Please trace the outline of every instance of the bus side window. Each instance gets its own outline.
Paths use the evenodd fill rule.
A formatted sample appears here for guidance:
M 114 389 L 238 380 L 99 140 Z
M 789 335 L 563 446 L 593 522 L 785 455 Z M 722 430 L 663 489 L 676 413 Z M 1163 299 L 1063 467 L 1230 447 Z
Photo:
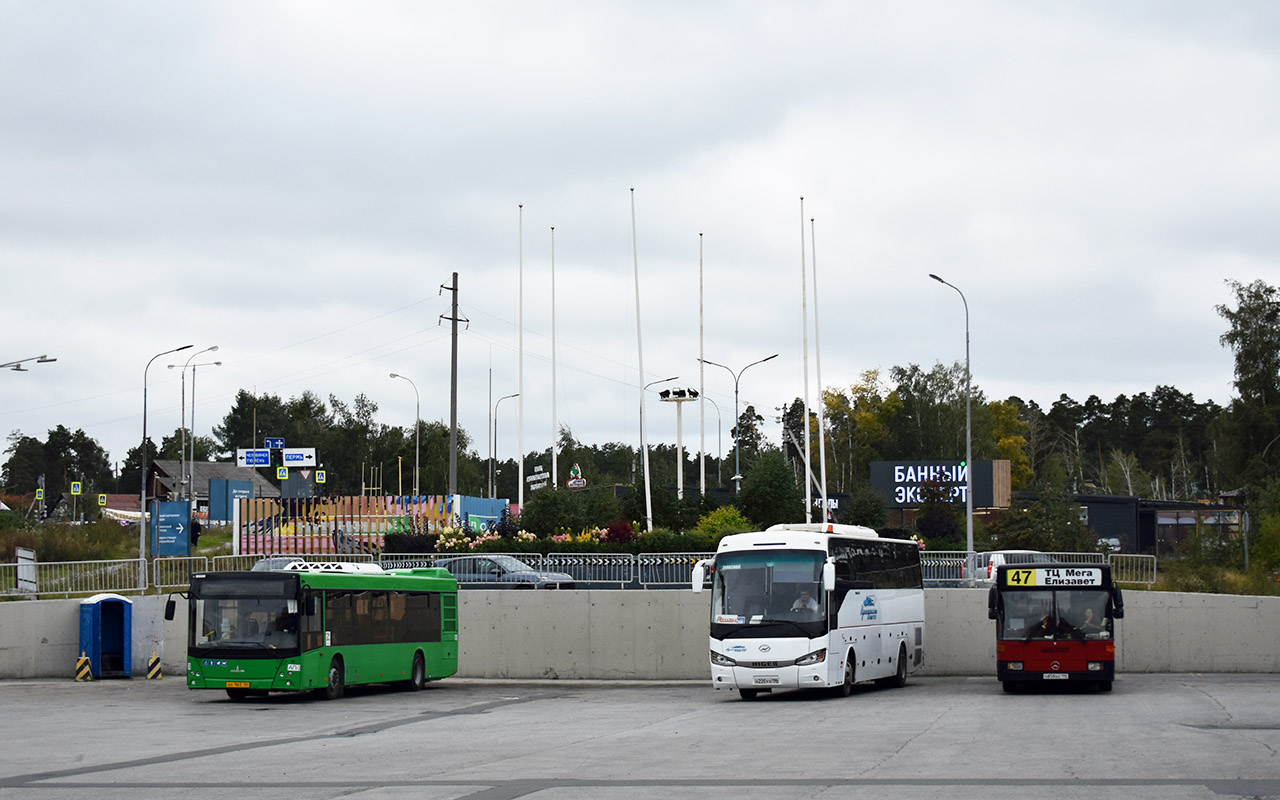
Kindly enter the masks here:
M 309 588 L 304 596 L 304 611 L 300 623 L 300 630 L 302 634 L 301 646 L 303 650 L 312 650 L 323 646 L 323 618 L 318 612 L 317 593 Z
M 835 590 L 831 593 L 830 608 L 830 614 L 833 619 L 837 616 L 843 604 L 845 597 L 852 586 L 854 577 L 852 556 L 848 547 L 844 545 L 832 548 L 833 552 L 835 569 Z

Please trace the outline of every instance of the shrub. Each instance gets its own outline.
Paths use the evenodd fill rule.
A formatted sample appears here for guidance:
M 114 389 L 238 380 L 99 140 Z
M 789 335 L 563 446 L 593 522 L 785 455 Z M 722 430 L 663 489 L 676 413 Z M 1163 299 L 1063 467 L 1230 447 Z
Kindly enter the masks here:
M 717 545 L 720 538 L 726 535 L 751 531 L 755 528 L 738 509 L 732 506 L 722 506 L 702 516 L 697 522 L 692 532 L 700 536 L 713 537 Z
M 624 544 L 632 541 L 636 537 L 630 523 L 624 520 L 619 520 L 610 524 L 607 528 L 603 537 L 603 541 L 618 544 Z

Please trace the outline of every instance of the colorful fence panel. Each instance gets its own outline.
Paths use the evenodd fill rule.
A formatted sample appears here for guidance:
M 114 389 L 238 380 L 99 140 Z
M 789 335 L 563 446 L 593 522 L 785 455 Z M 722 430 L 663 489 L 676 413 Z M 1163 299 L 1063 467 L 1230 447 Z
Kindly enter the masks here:
M 423 534 L 434 533 L 453 525 L 456 496 L 362 496 L 339 498 L 309 498 L 287 499 L 248 498 L 239 500 L 239 526 L 236 533 L 237 553 L 259 555 L 286 554 L 363 554 L 376 558 L 383 550 L 387 533 Z

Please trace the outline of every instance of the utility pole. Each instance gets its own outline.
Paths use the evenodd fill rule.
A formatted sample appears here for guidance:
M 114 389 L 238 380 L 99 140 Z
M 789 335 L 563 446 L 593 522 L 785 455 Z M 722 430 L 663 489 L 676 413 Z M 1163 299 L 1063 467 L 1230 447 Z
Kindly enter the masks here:
M 452 292 L 451 313 L 448 317 L 441 315 L 441 319 L 451 320 L 452 331 L 451 342 L 450 420 L 449 447 L 449 495 L 457 495 L 457 417 L 458 365 L 458 321 L 466 322 L 469 329 L 469 320 L 460 318 L 458 311 L 458 272 L 453 272 L 451 286 L 441 285 L 441 295 L 446 288 Z

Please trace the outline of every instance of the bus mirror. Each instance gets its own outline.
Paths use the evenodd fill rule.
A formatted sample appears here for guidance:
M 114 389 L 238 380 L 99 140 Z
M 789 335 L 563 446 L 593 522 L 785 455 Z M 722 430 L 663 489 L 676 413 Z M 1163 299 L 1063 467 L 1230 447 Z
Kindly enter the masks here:
M 1120 587 L 1116 586 L 1113 589 L 1113 613 L 1112 615 L 1114 619 L 1120 619 L 1124 617 L 1124 609 L 1123 600 Z
M 823 566 L 823 587 L 825 592 L 831 592 L 835 590 L 835 565 L 833 560 L 827 560 Z
M 166 603 L 164 617 L 166 620 L 170 621 L 174 619 L 176 612 L 176 601 L 170 598 Z
M 316 598 L 312 596 L 306 598 L 304 612 L 307 617 L 316 616 L 317 610 Z
M 701 593 L 704 585 L 705 580 L 706 560 L 700 560 L 693 566 L 691 581 L 691 588 L 694 593 Z
M 988 609 L 989 619 L 993 620 L 997 619 L 997 612 L 999 600 L 999 594 L 996 586 L 994 585 L 989 589 L 988 604 Z

